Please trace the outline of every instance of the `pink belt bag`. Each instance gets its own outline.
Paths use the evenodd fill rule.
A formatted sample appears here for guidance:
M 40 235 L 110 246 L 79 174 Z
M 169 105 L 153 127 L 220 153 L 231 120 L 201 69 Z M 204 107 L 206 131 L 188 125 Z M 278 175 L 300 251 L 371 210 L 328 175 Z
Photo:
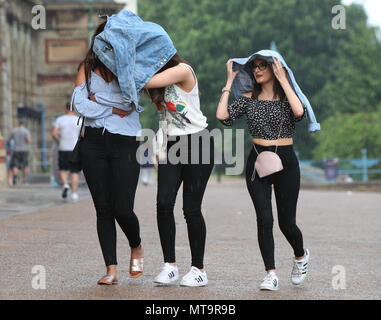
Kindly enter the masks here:
M 278 154 L 276 153 L 278 146 L 276 146 L 275 152 L 269 151 L 264 151 L 259 154 L 256 148 L 254 143 L 253 145 L 254 149 L 258 155 L 254 165 L 253 175 L 252 173 L 251 181 L 254 181 L 255 177 L 255 173 L 257 172 L 259 177 L 261 178 L 283 170 L 283 165 L 281 160 Z M 278 139 L 279 140 L 280 135 L 283 122 L 282 118 Z

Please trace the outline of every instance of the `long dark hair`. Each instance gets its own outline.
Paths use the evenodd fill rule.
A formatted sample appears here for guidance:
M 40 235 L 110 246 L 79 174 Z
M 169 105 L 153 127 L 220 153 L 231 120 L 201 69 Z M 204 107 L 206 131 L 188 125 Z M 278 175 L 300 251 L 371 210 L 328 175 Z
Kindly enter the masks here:
M 91 71 L 98 69 L 103 79 L 107 82 L 109 82 L 117 78 L 99 59 L 97 55 L 93 52 L 93 48 L 95 37 L 103 31 L 107 21 L 103 21 L 97 28 L 92 38 L 91 44 L 87 53 L 83 61 L 79 64 L 78 70 L 84 64 L 84 68 L 86 80 L 86 85 L 89 93 L 90 92 L 89 85 L 89 79 L 91 75 Z
M 156 104 L 156 105 L 160 104 L 164 101 L 164 97 L 165 87 L 161 87 L 163 88 L 156 88 L 148 89 L 146 90 L 146 94 L 151 98 L 152 102 Z M 170 68 L 178 65 L 181 63 L 188 63 L 184 60 L 176 53 L 156 74 L 164 71 Z
M 274 95 L 273 99 L 278 98 L 282 101 L 284 101 L 286 98 L 285 92 L 284 91 L 278 80 L 274 75 L 275 80 L 274 82 L 273 89 Z M 251 97 L 253 99 L 258 99 L 259 95 L 262 91 L 262 87 L 260 83 L 259 85 L 254 79 L 254 84 Z M 270 64 L 268 64 L 267 68 L 271 68 Z

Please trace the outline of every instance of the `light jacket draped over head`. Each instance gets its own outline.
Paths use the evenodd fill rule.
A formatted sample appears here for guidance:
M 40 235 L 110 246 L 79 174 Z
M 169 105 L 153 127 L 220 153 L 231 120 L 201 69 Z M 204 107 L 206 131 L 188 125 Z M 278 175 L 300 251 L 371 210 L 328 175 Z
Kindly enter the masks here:
M 263 59 L 272 66 L 273 62 L 273 57 L 280 61 L 287 71 L 287 78 L 291 86 L 297 95 L 306 110 L 309 122 L 308 128 L 311 133 L 320 130 L 320 125 L 317 121 L 309 101 L 300 89 L 291 70 L 287 65 L 283 57 L 278 52 L 271 50 L 262 50 L 253 54 L 246 58 L 233 58 L 233 71 L 240 70 L 233 83 L 233 90 L 236 98 L 244 94 L 252 91 L 255 80 L 253 75 L 252 64 L 255 59 Z
M 177 52 L 172 41 L 166 32 L 160 25 L 150 22 L 143 21 L 140 17 L 128 10 L 121 10 L 120 12 L 107 18 L 107 22 L 103 31 L 95 37 L 93 51 L 107 68 L 111 70 L 118 79 L 119 85 L 123 95 L 124 102 L 134 108 L 139 112 L 144 109 L 138 105 L 141 90 L 157 71 L 163 67 L 173 56 Z

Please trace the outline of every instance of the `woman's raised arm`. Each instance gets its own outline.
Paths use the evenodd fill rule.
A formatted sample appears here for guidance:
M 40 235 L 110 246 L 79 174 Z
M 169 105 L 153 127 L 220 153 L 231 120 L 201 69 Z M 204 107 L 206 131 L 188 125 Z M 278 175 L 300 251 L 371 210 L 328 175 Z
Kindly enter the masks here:
M 186 81 L 191 78 L 193 79 L 193 74 L 187 66 L 181 64 L 174 67 L 169 68 L 161 72 L 154 75 L 147 83 L 144 88 L 148 89 L 161 88 L 166 87 L 173 84 L 182 83 Z

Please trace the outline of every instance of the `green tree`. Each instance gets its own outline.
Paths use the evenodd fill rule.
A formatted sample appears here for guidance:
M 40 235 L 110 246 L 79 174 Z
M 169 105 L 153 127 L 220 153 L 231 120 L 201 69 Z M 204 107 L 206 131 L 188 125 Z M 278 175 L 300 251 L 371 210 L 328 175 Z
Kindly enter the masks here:
M 331 70 L 322 89 L 314 98 L 318 107 L 318 111 L 324 120 L 334 114 L 365 112 L 371 112 L 376 110 L 377 105 L 381 100 L 381 44 L 377 38 L 375 28 L 367 27 L 366 23 L 367 19 L 362 7 L 353 4 L 347 11 L 347 29 L 340 31 L 343 35 L 337 44 L 338 50 L 338 55 L 330 64 Z
M 201 93 L 202 110 L 208 118 L 209 128 L 223 127 L 215 117 L 215 112 L 226 77 L 225 64 L 229 57 L 245 57 L 256 51 L 269 48 L 271 41 L 275 41 L 278 49 L 292 69 L 298 82 L 312 104 L 318 121 L 323 124 L 321 132 L 311 135 L 307 132 L 307 120 L 298 124 L 295 139 L 296 148 L 302 158 L 309 158 L 322 152 L 312 153 L 315 147 L 321 149 L 317 144 L 321 142 L 320 135 L 324 136 L 326 120 L 334 114 L 348 113 L 366 110 L 371 112 L 381 100 L 380 91 L 381 72 L 380 43 L 376 38 L 374 29 L 366 25 L 367 18 L 362 6 L 353 5 L 346 7 L 347 25 L 346 30 L 336 30 L 332 28 L 331 22 L 334 16 L 331 12 L 333 7 L 341 2 L 336 0 L 205 0 L 168 0 L 164 1 L 148 0 L 139 0 L 139 14 L 143 19 L 155 22 L 163 26 L 171 37 L 180 55 L 192 64 L 197 74 Z M 158 120 L 150 114 L 148 123 Z M 343 137 L 342 145 L 347 144 L 347 138 Z M 244 120 L 235 125 L 243 127 Z M 247 134 L 248 147 L 251 140 Z M 142 119 L 147 116 L 143 114 Z
M 319 158 L 335 157 L 342 158 L 361 158 L 361 150 L 365 147 L 368 151 L 368 157 L 380 157 L 381 143 L 381 107 L 379 111 L 375 111 L 367 113 L 361 112 L 350 114 L 332 116 L 326 119 L 323 123 L 324 129 L 317 138 L 318 144 L 314 152 L 314 157 Z

